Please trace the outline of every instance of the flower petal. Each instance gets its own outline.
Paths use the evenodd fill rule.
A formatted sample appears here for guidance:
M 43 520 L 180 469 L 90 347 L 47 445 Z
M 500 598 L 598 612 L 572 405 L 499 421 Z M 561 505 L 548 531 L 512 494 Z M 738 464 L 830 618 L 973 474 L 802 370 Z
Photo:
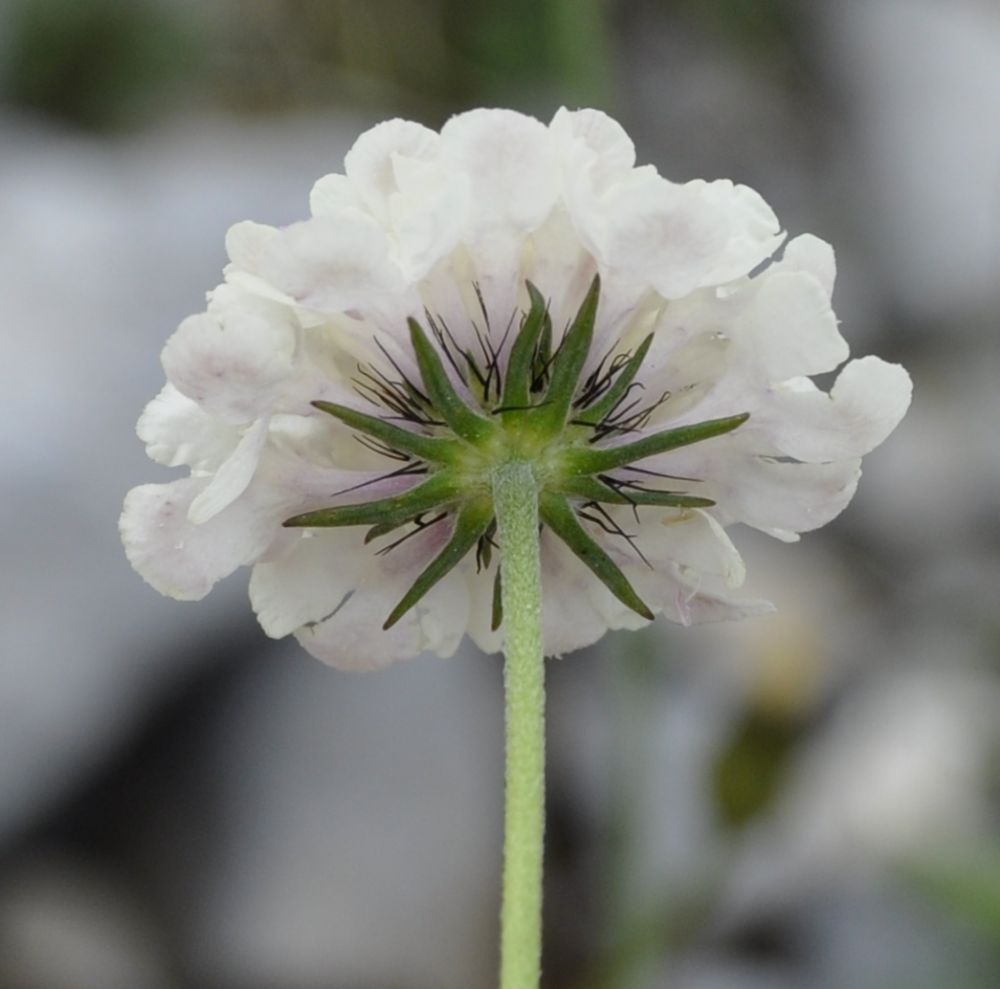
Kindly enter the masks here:
M 257 273 L 278 289 L 305 307 L 323 313 L 366 311 L 395 320 L 403 319 L 410 308 L 392 304 L 404 293 L 406 286 L 399 269 L 390 261 L 387 235 L 374 220 L 353 211 L 334 216 L 326 215 L 293 224 L 281 231 L 279 237 L 266 244 L 259 257 Z
M 725 495 L 719 494 L 719 508 L 735 519 L 785 541 L 795 541 L 798 533 L 814 530 L 826 524 L 840 514 L 854 496 L 861 473 L 859 459 L 853 459 L 821 464 L 779 462 L 759 457 L 748 457 L 733 468 L 731 486 Z
M 890 364 L 872 355 L 846 364 L 828 396 L 805 378 L 792 380 L 773 390 L 766 404 L 753 414 L 748 426 L 765 433 L 782 453 L 807 462 L 818 462 L 853 458 L 866 454 L 883 442 L 900 421 L 909 406 L 912 394 L 912 382 L 907 372 L 899 364 Z
M 467 633 L 478 648 L 484 653 L 491 654 L 500 652 L 503 646 L 503 628 L 492 629 L 494 591 L 498 562 L 496 556 L 490 566 L 477 570 L 476 565 L 466 566 L 459 571 L 464 575 L 469 596 L 469 611 Z
M 557 193 L 555 160 L 548 129 L 536 119 L 510 110 L 494 109 L 478 109 L 452 117 L 441 130 L 441 150 L 446 168 L 455 169 L 469 184 L 470 200 L 475 209 L 474 226 L 478 228 L 503 227 L 522 233 L 533 230 L 541 224 L 555 204 Z
M 595 589 L 605 587 L 549 529 L 543 529 L 541 535 L 542 587 L 542 622 L 545 655 L 556 657 L 594 643 L 605 634 L 609 625 L 596 610 L 580 606 Z M 637 627 L 649 623 L 632 613 L 638 623 Z M 629 610 L 622 604 L 621 609 Z
M 409 158 L 395 157 L 393 167 L 399 190 L 389 201 L 389 217 L 395 236 L 399 262 L 408 278 L 418 281 L 455 248 L 468 226 L 470 209 L 468 184 L 460 181 L 437 164 Z
M 364 210 L 364 203 L 358 190 L 348 177 L 342 174 L 332 173 L 322 177 L 315 182 L 310 193 L 310 211 L 313 216 L 339 216 L 349 210 Z
M 699 287 L 724 250 L 729 230 L 725 217 L 701 196 L 697 188 L 691 189 L 669 182 L 648 166 L 635 170 L 626 178 L 612 186 L 597 204 L 583 212 L 584 203 L 575 203 L 574 220 L 603 263 L 627 281 L 646 281 L 665 298 L 678 298 Z
M 602 191 L 609 182 L 628 173 L 635 165 L 635 146 L 620 124 L 601 111 L 592 109 L 570 111 L 563 107 L 556 112 L 549 126 L 562 167 L 563 181 L 575 182 L 582 178 L 596 192 Z
M 247 220 L 239 222 L 230 227 L 226 235 L 226 250 L 232 264 L 240 269 L 251 272 L 256 271 L 262 254 L 268 247 L 280 238 L 280 231 L 275 227 Z
M 361 199 L 377 219 L 388 221 L 390 200 L 397 189 L 394 160 L 399 157 L 429 160 L 436 156 L 440 139 L 437 133 L 417 123 L 396 118 L 381 123 L 361 134 L 345 157 L 345 172 Z
M 703 586 L 708 582 L 692 583 L 675 571 L 668 574 L 658 574 L 659 579 L 660 597 L 652 599 L 662 608 L 662 614 L 673 622 L 686 626 L 727 621 L 735 621 L 772 614 L 776 609 L 772 603 L 761 599 L 733 599 L 726 593 Z
M 229 505 L 245 491 L 254 476 L 268 433 L 269 419 L 265 417 L 258 420 L 246 429 L 236 448 L 211 478 L 208 484 L 191 503 L 188 514 L 190 521 L 197 525 L 205 523 Z
M 815 277 L 804 272 L 768 271 L 759 278 L 746 306 L 732 331 L 734 341 L 742 350 L 745 361 L 757 367 L 760 378 L 769 382 L 829 371 L 844 361 L 849 353 L 847 343 L 840 334 L 827 292 Z
M 647 509 L 639 511 L 643 521 L 638 528 L 636 539 L 644 554 L 655 567 L 672 562 L 686 571 L 707 574 L 720 577 L 728 588 L 739 587 L 745 581 L 746 569 L 740 554 L 718 521 L 705 511 L 690 509 L 662 513 Z
M 670 563 L 653 571 L 644 565 L 634 563 L 623 567 L 626 576 L 643 598 L 655 612 L 675 623 L 687 626 L 714 622 L 735 620 L 767 614 L 774 611 L 773 605 L 763 600 L 732 599 L 725 593 L 705 586 L 710 582 L 699 575 L 683 576 L 679 567 Z M 594 608 L 610 629 L 633 629 L 646 624 L 620 602 L 601 585 L 596 582 L 589 595 Z
M 725 246 L 710 268 L 702 277 L 698 287 L 722 284 L 747 274 L 777 250 L 781 243 L 780 225 L 773 211 L 756 191 L 746 186 L 723 179 L 710 182 L 695 180 L 686 184 L 685 190 L 697 190 L 706 204 L 711 204 L 726 221 L 728 228 Z
M 787 243 L 781 261 L 776 263 L 775 268 L 785 271 L 801 271 L 814 276 L 828 295 L 832 294 L 836 277 L 836 264 L 834 251 L 831 245 L 814 235 L 804 234 L 792 239 Z
M 240 439 L 239 429 L 209 416 L 196 402 L 179 392 L 169 381 L 161 391 L 145 408 L 137 424 L 137 434 L 146 444 L 147 455 L 156 462 L 172 467 L 187 465 L 198 471 L 214 470 L 231 455 Z
M 186 318 L 168 341 L 162 355 L 163 366 L 171 383 L 212 416 L 233 424 L 249 422 L 270 411 L 279 388 L 294 370 L 298 333 L 293 319 L 286 309 L 267 300 L 251 298 L 227 286 L 207 313 Z
M 319 622 L 331 614 L 358 584 L 361 575 L 368 565 L 370 551 L 364 546 L 362 533 L 352 529 L 338 530 L 303 530 L 294 534 L 294 539 L 278 556 L 256 564 L 253 569 L 249 587 L 250 599 L 261 626 L 269 636 L 277 638 L 290 634 L 305 625 Z
M 750 434 L 741 438 L 739 431 L 731 436 L 676 451 L 648 461 L 651 469 L 700 479 L 691 492 L 713 499 L 718 504 L 711 514 L 720 516 L 724 522 L 742 522 L 786 541 L 795 541 L 799 532 L 810 531 L 825 524 L 837 516 L 853 497 L 860 475 L 860 461 L 854 458 L 828 463 L 805 463 L 785 462 L 753 453 L 754 439 Z
M 191 504 L 208 482 L 202 478 L 188 478 L 161 485 L 145 485 L 132 489 L 126 497 L 119 525 L 128 560 L 143 578 L 160 593 L 181 600 L 198 600 L 204 597 L 216 582 L 242 565 L 249 564 L 265 551 L 277 532 L 279 519 L 265 497 L 246 494 L 206 523 L 197 526 L 187 517 Z
M 432 588 L 421 601 L 387 631 L 382 626 L 393 609 L 448 533 L 428 531 L 384 556 L 372 555 L 373 549 L 369 547 L 368 566 L 358 577 L 355 590 L 329 618 L 296 631 L 296 638 L 315 657 L 339 669 L 359 671 L 377 670 L 425 651 L 431 651 L 442 657 L 450 656 L 456 650 L 467 625 L 469 600 L 465 579 L 454 570 Z

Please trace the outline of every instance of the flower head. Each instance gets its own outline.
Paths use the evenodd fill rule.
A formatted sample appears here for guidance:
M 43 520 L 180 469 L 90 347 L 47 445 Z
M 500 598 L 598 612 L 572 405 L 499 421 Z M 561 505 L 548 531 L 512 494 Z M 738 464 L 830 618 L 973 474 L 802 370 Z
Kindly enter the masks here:
M 190 477 L 130 491 L 120 525 L 130 561 L 156 590 L 193 600 L 241 565 L 251 565 L 250 598 L 268 635 L 295 634 L 310 652 L 337 666 L 372 669 L 427 649 L 450 655 L 465 632 L 489 652 L 501 645 L 501 574 L 491 493 L 492 472 L 511 459 L 531 463 L 539 492 L 546 652 L 554 655 L 594 642 L 607 628 L 637 627 L 660 613 L 681 623 L 740 617 L 770 606 L 731 598 L 745 571 L 725 528 L 740 521 L 788 542 L 834 518 L 852 498 L 862 456 L 885 438 L 907 409 L 911 385 L 904 369 L 870 357 L 846 364 L 828 395 L 808 378 L 843 363 L 848 353 L 830 305 L 835 266 L 830 246 L 809 235 L 783 243 L 777 220 L 755 192 L 727 181 L 671 183 L 649 166 L 635 168 L 633 145 L 618 125 L 598 111 L 558 112 L 549 126 L 511 111 L 478 110 L 455 117 L 438 134 L 411 122 L 391 120 L 363 134 L 345 158 L 345 174 L 326 175 L 313 187 L 311 219 L 280 229 L 242 222 L 229 230 L 227 280 L 210 294 L 207 312 L 184 321 L 162 353 L 168 383 L 139 419 L 139 433 L 154 460 L 191 469 Z

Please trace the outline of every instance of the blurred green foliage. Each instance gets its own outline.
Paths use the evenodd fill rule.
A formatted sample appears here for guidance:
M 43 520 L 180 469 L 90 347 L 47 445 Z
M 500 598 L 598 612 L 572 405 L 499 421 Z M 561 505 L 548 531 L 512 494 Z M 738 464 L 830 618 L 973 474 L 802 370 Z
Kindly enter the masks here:
M 789 766 L 802 736 L 802 726 L 792 717 L 750 707 L 733 727 L 729 742 L 717 755 L 712 770 L 711 787 L 717 812 L 723 825 L 736 828 L 742 827 L 769 809 L 781 792 Z
M 532 108 L 535 103 L 609 106 L 611 96 L 610 37 L 604 0 L 512 0 L 502 5 L 486 0 L 216 0 L 210 5 L 144 0 L 13 0 L 4 60 L 0 68 L 0 93 L 5 100 L 86 128 L 98 130 L 143 123 L 196 106 L 269 113 L 326 106 L 371 108 L 416 116 L 435 124 L 458 109 L 492 103 Z
M 907 864 L 903 871 L 905 876 L 927 899 L 954 919 L 969 924 L 1000 949 L 1000 845 L 986 845 L 973 850 L 928 858 Z
M 661 5 L 686 18 L 699 22 L 713 35 L 726 39 L 755 57 L 775 57 L 787 50 L 790 39 L 795 37 L 803 16 L 803 5 L 795 0 L 661 0 Z
M 92 130 L 143 124 L 194 107 L 268 113 L 333 106 L 404 114 L 437 124 L 453 112 L 476 105 L 507 105 L 548 112 L 553 105 L 594 106 L 617 112 L 617 58 L 628 59 L 620 31 L 624 23 L 657 11 L 669 21 L 694 25 L 735 54 L 776 73 L 797 77 L 794 39 L 801 36 L 804 9 L 788 0 L 506 0 L 277 0 L 215 0 L 209 5 L 177 0 L 12 0 L 0 70 L 0 99 Z
M 0 65 L 0 90 L 8 102 L 43 113 L 84 128 L 100 130 L 124 126 L 144 117 L 173 81 L 196 72 L 200 58 L 196 36 L 173 8 L 141 0 L 19 0 L 13 4 L 7 27 L 4 57 Z

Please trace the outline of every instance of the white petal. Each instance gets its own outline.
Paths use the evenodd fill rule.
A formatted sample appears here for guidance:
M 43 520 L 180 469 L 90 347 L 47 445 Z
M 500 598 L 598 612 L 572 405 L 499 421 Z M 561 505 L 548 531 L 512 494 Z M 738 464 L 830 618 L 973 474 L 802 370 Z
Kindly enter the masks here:
M 384 232 L 375 222 L 358 213 L 346 213 L 336 216 L 322 216 L 294 224 L 281 231 L 280 239 L 268 244 L 259 257 L 259 273 L 273 285 L 302 305 L 321 312 L 334 313 L 356 310 L 381 312 L 405 287 L 399 271 L 390 261 L 388 241 Z
M 206 480 L 199 478 L 188 478 L 161 485 L 145 485 L 132 489 L 127 495 L 119 525 L 127 556 L 131 564 L 147 582 L 162 594 L 182 600 L 198 600 L 205 596 L 216 582 L 242 565 L 248 564 L 265 551 L 278 530 L 280 518 L 266 501 L 246 494 L 202 526 L 189 521 L 188 511 L 193 500 L 205 488 Z
M 675 623 L 687 626 L 712 622 L 736 620 L 770 613 L 775 610 L 769 602 L 758 600 L 732 599 L 727 594 L 704 586 L 709 582 L 696 575 L 682 576 L 679 566 L 670 564 L 651 570 L 643 564 L 622 565 L 622 571 L 640 597 L 654 612 Z M 596 579 L 589 595 L 595 609 L 611 629 L 634 629 L 649 624 L 620 601 Z
M 422 649 L 444 658 L 454 655 L 466 631 L 470 604 L 467 584 L 460 574 L 454 571 L 441 580 L 414 609 L 422 635 Z
M 793 541 L 799 533 L 814 530 L 828 523 L 843 511 L 854 495 L 861 473 L 859 459 L 853 459 L 823 464 L 775 462 L 767 458 L 748 457 L 738 469 L 734 467 L 730 488 L 719 499 L 720 508 L 735 519 L 786 541 Z
M 725 621 L 733 621 L 769 614 L 775 610 L 771 603 L 760 599 L 738 599 L 730 597 L 728 593 L 713 586 L 717 582 L 691 573 L 686 574 L 676 565 L 652 572 L 645 568 L 633 566 L 625 569 L 626 574 L 646 602 L 670 621 L 686 626 Z
M 345 174 L 375 217 L 385 221 L 388 217 L 390 199 L 397 189 L 393 163 L 397 156 L 422 160 L 429 160 L 435 157 L 440 139 L 437 133 L 417 123 L 396 118 L 382 122 L 361 135 L 345 157 Z
M 565 179 L 573 180 L 581 173 L 585 173 L 586 180 L 596 192 L 602 190 L 608 182 L 627 173 L 635 165 L 635 147 L 624 129 L 613 119 L 599 110 L 589 109 L 570 111 L 564 107 L 558 110 L 549 126 L 554 139 L 557 154 L 561 161 Z
M 524 278 L 535 284 L 549 302 L 551 312 L 573 314 L 578 308 L 596 272 L 593 258 L 583 247 L 566 210 L 561 208 L 555 210 L 530 238 L 530 250 L 525 253 L 521 268 Z M 611 326 L 608 317 L 614 284 L 603 291 L 600 303 L 600 316 L 595 327 L 595 350 L 600 349 L 598 338 L 604 333 L 620 332 L 621 328 Z M 523 312 L 531 306 L 526 289 L 522 283 L 519 307 Z
M 660 323 L 655 329 L 655 335 L 639 378 L 649 395 L 655 397 L 664 396 L 654 410 L 648 422 L 649 429 L 657 429 L 667 423 L 685 416 L 703 401 L 718 386 L 735 359 L 733 343 L 723 333 L 710 331 L 702 332 L 687 339 L 683 335 L 669 333 L 669 324 Z M 697 418 L 704 419 L 701 406 Z M 732 414 L 732 406 L 724 412 Z
M 690 586 L 676 572 L 671 579 L 661 579 L 662 597 L 659 602 L 663 615 L 671 621 L 687 626 L 726 621 L 739 621 L 747 618 L 764 616 L 774 612 L 776 607 L 769 601 L 758 599 L 735 599 L 725 593 L 702 587 Z
M 287 294 L 276 287 L 260 274 L 261 259 L 267 252 L 275 250 L 281 239 L 281 231 L 277 228 L 248 221 L 244 221 L 231 226 L 226 236 L 226 250 L 232 262 L 224 268 L 226 283 L 259 298 L 288 305 L 294 301 Z M 220 290 L 216 289 L 211 296 Z
M 146 444 L 147 455 L 156 462 L 172 467 L 187 465 L 198 471 L 214 470 L 230 456 L 241 438 L 239 429 L 213 418 L 203 411 L 195 402 L 184 395 L 168 382 L 157 396 L 146 406 L 137 424 L 137 434 Z
M 467 625 L 469 603 L 467 586 L 463 577 L 454 571 L 433 587 L 424 598 L 389 630 L 381 628 L 390 612 L 406 592 L 446 536 L 446 529 L 434 526 L 441 531 L 424 533 L 384 556 L 376 556 L 370 546 L 367 569 L 360 575 L 354 592 L 333 615 L 319 623 L 299 630 L 295 637 L 311 654 L 339 669 L 361 671 L 376 670 L 429 650 L 446 658 L 456 650 Z
M 391 476 L 392 467 L 387 468 L 384 456 L 376 469 L 347 469 L 343 459 L 333 456 L 329 460 L 337 466 L 324 466 L 322 448 L 317 456 L 311 452 L 321 432 L 308 431 L 296 433 L 283 427 L 277 436 L 273 433 L 264 449 L 252 488 L 265 487 L 272 494 L 275 505 L 280 505 L 285 518 L 295 514 L 366 499 L 374 500 L 402 493 L 419 483 L 420 478 L 412 476 Z M 349 431 L 331 420 L 331 429 L 340 429 L 349 438 Z M 353 440 L 352 446 L 361 446 Z
M 643 552 L 655 566 L 668 561 L 676 564 L 686 571 L 720 577 L 728 588 L 739 587 L 745 580 L 745 566 L 738 551 L 720 524 L 708 513 L 698 510 L 662 512 L 653 507 L 640 510 L 643 521 L 638 530 L 636 539 Z
M 575 219 L 605 265 L 627 280 L 648 281 L 664 298 L 678 298 L 700 286 L 725 248 L 729 225 L 723 215 L 695 191 L 669 182 L 650 168 L 635 169 L 625 180 L 615 184 L 601 200 L 599 215 L 574 215 Z
M 696 191 L 705 203 L 712 205 L 725 220 L 728 228 L 725 246 L 701 280 L 699 286 L 718 285 L 747 274 L 777 250 L 781 243 L 780 225 L 772 210 L 758 193 L 749 187 L 723 179 L 710 182 L 695 180 L 684 185 L 687 191 Z
M 280 238 L 280 232 L 277 228 L 247 220 L 234 224 L 227 232 L 225 241 L 227 253 L 233 265 L 248 272 L 256 272 L 261 254 L 270 245 Z
M 583 604 L 598 580 L 583 563 L 579 561 L 565 545 L 548 530 L 543 529 L 541 536 L 544 655 L 556 657 L 592 644 L 604 635 L 608 628 L 608 623 L 598 611 Z
M 211 478 L 208 484 L 191 503 L 188 514 L 190 521 L 197 525 L 205 523 L 229 505 L 245 491 L 254 476 L 268 433 L 269 418 L 265 417 L 258 420 L 246 429 L 236 448 Z
M 357 585 L 363 572 L 366 568 L 371 551 L 363 545 L 363 534 L 354 529 L 330 529 L 326 530 L 300 530 L 285 551 L 276 558 L 256 564 L 251 575 L 249 590 L 252 605 L 262 627 L 269 636 L 277 638 L 287 635 L 305 625 L 318 622 L 330 615 Z
M 498 563 L 495 558 L 490 567 L 477 570 L 476 566 L 466 564 L 462 569 L 469 596 L 469 612 L 467 634 L 482 652 L 492 654 L 499 652 L 503 646 L 503 628 L 492 629 L 494 586 Z
M 757 367 L 761 378 L 768 381 L 780 381 L 800 375 L 810 375 L 829 371 L 844 361 L 849 353 L 847 344 L 839 332 L 836 318 L 830 305 L 829 294 L 812 275 L 800 272 L 768 271 L 761 276 L 756 290 L 750 294 L 748 304 L 733 330 L 734 341 Z
M 849 362 L 842 370 L 829 395 L 819 390 L 807 379 L 796 379 L 774 389 L 766 405 L 752 415 L 751 422 L 785 454 L 809 462 L 831 461 L 861 456 L 875 448 L 891 433 L 907 410 L 912 396 L 912 382 L 904 368 L 871 356 Z
M 713 499 L 719 506 L 710 513 L 723 516 L 723 520 L 743 522 L 786 541 L 795 541 L 798 533 L 815 529 L 836 517 L 853 497 L 860 475 L 860 460 L 853 458 L 826 464 L 784 462 L 754 453 L 755 440 L 751 433 L 741 437 L 739 431 L 731 436 L 721 437 L 649 459 L 646 464 L 650 469 L 699 479 L 700 483 L 688 487 L 692 493 Z
M 811 234 L 803 234 L 789 241 L 786 246 L 781 261 L 774 266 L 781 270 L 805 272 L 814 276 L 822 286 L 828 295 L 832 294 L 836 277 L 836 264 L 834 250 L 830 244 Z
M 718 521 L 705 511 L 640 507 L 638 524 L 631 509 L 622 506 L 606 509 L 611 518 L 632 537 L 631 542 L 609 538 L 605 533 L 591 525 L 591 532 L 627 576 L 639 572 L 644 586 L 657 588 L 648 604 L 656 610 L 668 605 L 673 608 L 674 592 L 663 593 L 662 577 L 681 581 L 684 586 L 697 589 L 707 580 L 720 580 L 726 588 L 739 587 L 745 579 L 745 567 L 739 553 Z M 606 598 L 598 603 L 612 627 L 639 627 L 624 612 L 632 610 L 622 605 L 612 605 Z M 634 585 L 642 598 L 642 591 Z
M 469 186 L 434 163 L 398 157 L 393 162 L 399 190 L 389 201 L 389 215 L 395 234 L 400 263 L 408 278 L 419 281 L 430 269 L 454 249 L 469 224 Z
M 310 193 L 310 210 L 313 216 L 341 215 L 348 210 L 361 210 L 364 206 L 357 189 L 346 175 L 332 173 L 322 177 L 315 182 Z
M 526 232 L 539 226 L 554 206 L 557 194 L 556 166 L 548 129 L 536 119 L 509 110 L 493 109 L 477 109 L 451 118 L 441 130 L 442 155 L 447 165 L 466 177 L 479 226 L 500 226 Z
M 270 301 L 243 297 L 241 303 L 215 306 L 209 312 L 186 319 L 168 341 L 161 357 L 169 381 L 211 415 L 230 423 L 246 423 L 269 411 L 279 387 L 294 370 L 297 336 L 296 328 L 288 311 Z

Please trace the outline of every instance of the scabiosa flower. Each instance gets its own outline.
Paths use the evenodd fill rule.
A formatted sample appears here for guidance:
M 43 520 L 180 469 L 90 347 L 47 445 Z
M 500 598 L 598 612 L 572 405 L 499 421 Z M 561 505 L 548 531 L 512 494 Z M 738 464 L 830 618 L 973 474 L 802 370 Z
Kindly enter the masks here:
M 184 321 L 163 350 L 167 384 L 142 415 L 137 429 L 154 461 L 190 468 L 190 477 L 134 489 L 127 497 L 120 527 L 130 562 L 155 589 L 179 599 L 198 599 L 238 567 L 250 565 L 250 601 L 269 636 L 295 635 L 312 654 L 340 668 L 377 668 L 425 650 L 451 655 L 465 632 L 487 652 L 501 647 L 501 568 L 490 481 L 497 466 L 515 460 L 531 463 L 539 494 L 545 652 L 553 656 L 594 642 L 609 628 L 638 627 L 659 614 L 682 624 L 747 616 L 770 608 L 765 602 L 732 599 L 745 567 L 726 530 L 738 521 L 789 542 L 835 518 L 853 496 L 863 456 L 890 434 L 910 403 L 910 379 L 903 369 L 870 356 L 845 364 L 828 394 L 809 379 L 844 362 L 849 353 L 830 305 L 835 262 L 831 247 L 808 234 L 785 242 L 774 214 L 755 191 L 728 181 L 674 183 L 636 162 L 633 145 L 619 125 L 597 110 L 559 111 L 548 126 L 510 110 L 477 110 L 452 118 L 438 134 L 410 121 L 390 120 L 363 134 L 345 157 L 345 174 L 326 175 L 312 189 L 310 219 L 279 229 L 245 221 L 228 231 L 225 282 L 210 293 L 207 311 Z

